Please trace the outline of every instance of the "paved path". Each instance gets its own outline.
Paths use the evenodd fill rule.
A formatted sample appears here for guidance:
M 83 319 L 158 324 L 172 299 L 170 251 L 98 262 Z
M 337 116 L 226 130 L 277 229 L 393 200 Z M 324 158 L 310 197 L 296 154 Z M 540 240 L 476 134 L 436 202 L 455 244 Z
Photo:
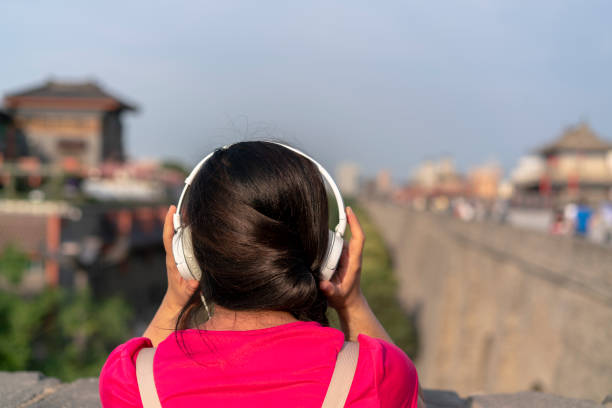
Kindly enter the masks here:
M 425 387 L 456 390 L 460 394 L 511 392 L 534 389 L 575 398 L 587 398 L 600 402 L 612 389 L 612 250 L 581 240 L 557 237 L 534 231 L 485 222 L 466 223 L 447 216 L 415 212 L 388 202 L 362 200 L 361 205 L 366 208 L 392 252 L 400 301 L 409 310 L 416 313 L 420 344 L 417 369 Z

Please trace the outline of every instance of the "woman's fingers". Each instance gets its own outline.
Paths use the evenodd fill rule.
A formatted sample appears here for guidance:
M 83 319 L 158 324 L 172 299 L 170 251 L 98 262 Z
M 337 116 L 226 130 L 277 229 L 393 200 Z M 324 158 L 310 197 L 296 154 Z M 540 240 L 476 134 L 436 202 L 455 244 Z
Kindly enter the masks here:
M 171 205 L 168 210 L 167 215 L 166 213 L 165 220 L 163 230 L 163 241 L 165 250 L 167 254 L 172 254 L 172 240 L 174 233 L 173 220 L 173 216 L 177 208 L 173 205 Z
M 361 293 L 359 285 L 362 254 L 365 238 L 362 228 L 355 214 L 350 207 L 346 207 L 347 219 L 351 233 L 351 238 L 348 242 L 344 242 L 342 251 L 336 272 L 329 281 L 321 281 L 319 286 L 321 290 L 327 297 L 331 306 L 337 309 L 346 307 L 350 303 L 353 298 Z
M 347 206 L 346 209 L 347 219 L 351 230 L 352 238 L 363 240 L 364 236 L 363 231 L 359 222 L 354 212 L 350 206 Z
M 336 286 L 332 283 L 329 281 L 322 280 L 324 281 L 321 281 L 319 286 L 320 288 L 327 297 L 331 297 L 335 295 L 336 291 Z
M 173 218 L 176 208 L 174 205 L 171 205 L 168 210 L 165 219 L 163 231 L 163 241 L 166 254 L 166 264 L 168 275 L 168 280 L 176 280 L 180 281 L 180 275 L 178 271 L 172 249 L 172 242 L 174 233 Z
M 361 268 L 362 254 L 365 238 L 362 228 L 355 214 L 350 207 L 347 207 L 347 216 L 351 234 L 351 238 L 348 244 L 347 259 L 347 276 L 349 280 L 353 281 Z
M 364 245 L 365 237 L 361 226 L 355 214 L 352 210 L 351 207 L 347 207 L 347 218 L 349 226 L 351 233 L 351 238 L 349 244 L 350 249 L 349 254 L 353 261 L 360 258 L 362 250 Z

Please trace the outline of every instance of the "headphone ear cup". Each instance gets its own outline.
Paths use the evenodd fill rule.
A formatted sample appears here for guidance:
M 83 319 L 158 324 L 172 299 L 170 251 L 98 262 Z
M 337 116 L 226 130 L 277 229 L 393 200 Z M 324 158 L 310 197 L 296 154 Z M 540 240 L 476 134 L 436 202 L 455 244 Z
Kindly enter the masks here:
M 192 279 L 200 280 L 201 272 L 193 254 L 193 249 L 191 241 L 191 232 L 189 227 L 182 227 L 173 235 L 172 246 L 173 254 L 177 268 L 182 278 L 186 280 L 194 280 Z M 192 271 L 193 264 L 195 264 L 196 269 Z
M 183 252 L 185 261 L 191 276 L 190 275 L 190 279 L 194 279 L 199 281 L 201 277 L 201 270 L 195 256 L 193 248 L 192 239 L 191 228 L 187 226 L 183 228 L 182 239 Z
M 322 264 L 321 270 L 321 279 L 326 280 L 330 280 L 336 270 L 339 261 L 342 253 L 344 240 L 340 234 L 329 229 L 329 237 L 327 254 Z
M 178 270 L 180 274 L 183 279 L 191 279 L 191 274 L 190 274 L 184 257 L 182 241 L 182 228 L 180 228 L 173 234 L 172 245 L 172 250 L 174 259 Z

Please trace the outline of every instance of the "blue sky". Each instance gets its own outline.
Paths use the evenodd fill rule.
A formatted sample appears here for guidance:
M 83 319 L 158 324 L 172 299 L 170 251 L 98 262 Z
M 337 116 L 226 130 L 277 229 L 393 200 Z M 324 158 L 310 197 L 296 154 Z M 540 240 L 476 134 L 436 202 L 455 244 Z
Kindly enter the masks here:
M 462 169 L 495 158 L 507 169 L 512 168 L 519 156 L 558 135 L 563 127 L 584 119 L 606 139 L 612 140 L 612 1 L 426 1 L 416 2 L 316 1 L 300 2 L 278 1 L 101 1 L 11 1 L 2 2 L 0 33 L 3 39 L 3 62 L 0 66 L 0 92 L 4 94 L 49 79 L 74 79 L 95 78 L 105 86 L 141 106 L 141 112 L 126 117 L 127 149 L 133 157 L 174 157 L 191 165 L 215 146 L 250 137 L 278 136 L 317 157 L 330 171 L 342 160 L 357 161 L 368 175 L 387 167 L 398 181 L 406 178 L 420 160 L 451 154 Z

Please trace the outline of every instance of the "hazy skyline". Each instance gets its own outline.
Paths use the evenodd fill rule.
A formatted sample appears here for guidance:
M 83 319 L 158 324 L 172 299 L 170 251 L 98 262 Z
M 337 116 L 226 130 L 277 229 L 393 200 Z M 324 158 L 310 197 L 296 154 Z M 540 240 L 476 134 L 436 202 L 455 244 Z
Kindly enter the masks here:
M 315 156 L 332 172 L 341 161 L 356 160 L 368 175 L 387 167 L 397 179 L 405 179 L 420 160 L 452 154 L 463 170 L 493 158 L 510 170 L 522 154 L 558 136 L 564 127 L 584 119 L 605 139 L 612 140 L 612 87 L 609 76 L 612 71 L 612 3 L 604 1 L 481 1 L 451 2 L 307 2 L 100 2 L 4 2 L 0 7 L 3 18 L 0 34 L 6 40 L 0 72 L 0 93 L 5 94 L 50 79 L 97 79 L 103 86 L 141 107 L 140 113 L 125 115 L 127 151 L 133 157 L 174 157 L 191 165 L 214 147 L 247 137 L 278 136 Z

